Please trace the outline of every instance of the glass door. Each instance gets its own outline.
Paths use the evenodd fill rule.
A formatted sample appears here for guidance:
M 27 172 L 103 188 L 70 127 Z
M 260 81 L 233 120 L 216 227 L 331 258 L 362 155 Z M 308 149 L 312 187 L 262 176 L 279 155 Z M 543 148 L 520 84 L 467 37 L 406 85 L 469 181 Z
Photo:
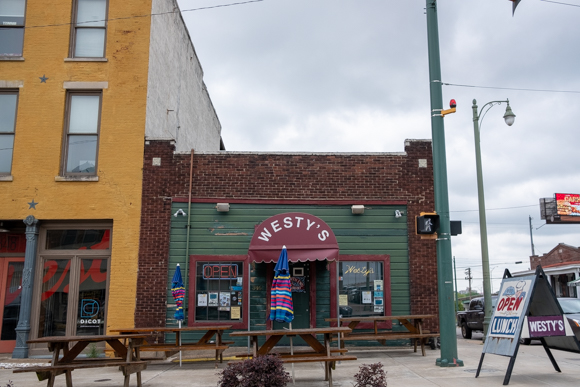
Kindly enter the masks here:
M 24 264 L 24 258 L 0 258 L 0 283 L 1 287 L 0 296 L 0 309 L 2 312 L 2 317 L 0 321 L 0 353 L 11 353 L 15 347 L 16 341 L 16 334 L 15 329 L 17 326 L 20 312 L 22 284 L 22 275 Z

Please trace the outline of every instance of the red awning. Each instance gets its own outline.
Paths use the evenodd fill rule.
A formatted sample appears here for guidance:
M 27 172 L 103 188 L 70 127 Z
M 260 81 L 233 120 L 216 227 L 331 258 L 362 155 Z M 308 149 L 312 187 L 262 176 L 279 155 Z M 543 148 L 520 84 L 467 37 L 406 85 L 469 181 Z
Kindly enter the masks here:
M 337 260 L 339 253 L 338 243 L 332 230 L 324 221 L 317 217 L 306 213 L 283 213 L 271 217 L 265 220 L 256 228 L 249 247 L 250 262 L 277 262 L 282 246 L 286 246 L 289 262 L 321 260 Z

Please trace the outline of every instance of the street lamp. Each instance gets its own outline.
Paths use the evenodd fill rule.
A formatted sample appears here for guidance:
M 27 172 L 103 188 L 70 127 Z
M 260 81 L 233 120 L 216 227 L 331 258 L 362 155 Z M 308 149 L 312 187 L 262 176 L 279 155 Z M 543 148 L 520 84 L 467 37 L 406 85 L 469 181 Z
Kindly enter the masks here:
M 484 341 L 487 334 L 488 328 L 490 322 L 492 310 L 490 278 L 486 218 L 482 171 L 480 144 L 480 122 L 492 106 L 507 103 L 506 111 L 504 116 L 505 123 L 509 126 L 513 125 L 515 119 L 515 115 L 512 111 L 508 100 L 502 101 L 494 101 L 486 103 L 478 113 L 477 101 L 474 98 L 472 107 L 473 113 L 476 161 L 479 210 L 480 232 L 482 258 L 484 301 L 484 311 L 485 315 L 483 324 L 484 330 Z

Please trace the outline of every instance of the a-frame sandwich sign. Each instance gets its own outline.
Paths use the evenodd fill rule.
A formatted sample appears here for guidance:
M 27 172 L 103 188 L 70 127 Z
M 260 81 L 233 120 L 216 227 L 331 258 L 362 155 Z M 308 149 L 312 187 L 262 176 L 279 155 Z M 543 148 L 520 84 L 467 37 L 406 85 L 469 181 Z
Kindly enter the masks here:
M 486 353 L 510 357 L 510 360 L 503 384 L 508 385 L 513 370 L 520 343 L 520 338 L 534 338 L 540 340 L 552 364 L 557 372 L 561 372 L 550 350 L 557 349 L 580 353 L 580 344 L 562 310 L 541 266 L 538 266 L 534 275 L 513 278 L 506 268 L 498 297 L 497 304 L 490 321 L 481 357 L 475 377 L 479 376 L 483 361 Z

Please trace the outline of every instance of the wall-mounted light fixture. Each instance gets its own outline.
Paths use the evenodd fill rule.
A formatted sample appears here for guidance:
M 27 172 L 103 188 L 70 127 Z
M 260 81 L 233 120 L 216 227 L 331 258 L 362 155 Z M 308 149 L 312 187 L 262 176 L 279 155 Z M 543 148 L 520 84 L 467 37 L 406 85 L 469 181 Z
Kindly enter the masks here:
M 178 209 L 175 214 L 172 215 L 175 217 L 177 217 L 179 215 L 185 216 L 187 215 L 183 209 Z
M 230 206 L 230 204 L 228 203 L 217 203 L 216 208 L 218 212 L 229 212 Z
M 395 210 L 394 214 L 395 218 L 401 218 L 403 215 L 403 213 L 399 210 Z
M 365 209 L 364 205 L 352 205 L 351 208 L 352 214 L 363 214 Z

